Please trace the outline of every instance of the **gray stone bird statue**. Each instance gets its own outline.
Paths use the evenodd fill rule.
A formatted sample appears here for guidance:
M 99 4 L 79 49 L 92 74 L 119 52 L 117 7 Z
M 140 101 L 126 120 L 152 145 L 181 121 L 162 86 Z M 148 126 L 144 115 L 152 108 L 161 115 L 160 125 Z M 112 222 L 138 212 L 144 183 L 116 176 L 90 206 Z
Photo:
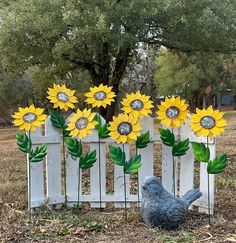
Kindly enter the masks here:
M 203 195 L 198 189 L 194 189 L 189 191 L 180 198 L 175 197 L 164 189 L 160 181 L 157 177 L 153 176 L 146 177 L 143 185 L 142 186 L 142 201 L 141 212 L 144 222 L 148 225 L 154 227 L 160 227 L 164 228 L 168 230 L 175 229 L 180 226 L 180 224 L 184 222 L 187 211 L 190 204 Z

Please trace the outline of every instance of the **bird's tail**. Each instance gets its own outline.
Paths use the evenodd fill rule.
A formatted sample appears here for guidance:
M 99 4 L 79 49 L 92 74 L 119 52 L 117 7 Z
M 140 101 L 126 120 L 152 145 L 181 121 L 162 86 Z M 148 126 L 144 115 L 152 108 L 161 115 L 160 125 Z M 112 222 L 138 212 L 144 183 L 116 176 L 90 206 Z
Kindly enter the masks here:
M 192 189 L 194 190 L 189 190 L 188 192 L 183 195 L 181 199 L 185 201 L 188 205 L 188 206 L 193 202 L 202 196 L 202 191 L 201 193 L 199 189 Z

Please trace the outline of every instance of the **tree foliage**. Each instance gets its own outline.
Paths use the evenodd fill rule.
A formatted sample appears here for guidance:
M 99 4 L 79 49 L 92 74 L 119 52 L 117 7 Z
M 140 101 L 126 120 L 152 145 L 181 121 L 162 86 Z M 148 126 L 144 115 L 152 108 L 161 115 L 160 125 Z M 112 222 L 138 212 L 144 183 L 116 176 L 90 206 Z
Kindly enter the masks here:
M 42 69 L 52 68 L 56 72 L 62 72 L 66 74 L 72 70 L 84 69 L 88 71 L 95 85 L 101 83 L 114 85 L 114 91 L 118 93 L 119 84 L 125 71 L 126 67 L 140 42 L 165 46 L 169 48 L 187 52 L 196 51 L 213 51 L 228 52 L 236 49 L 236 27 L 235 23 L 236 15 L 235 9 L 236 5 L 234 0 L 219 1 L 203 0 L 194 1 L 184 0 L 133 0 L 129 1 L 117 0 L 38 0 L 16 0 L 10 1 L 9 6 L 2 7 L 2 18 L 0 30 L 0 53 L 2 65 L 7 68 L 15 70 L 25 70 L 36 65 Z M 114 110 L 112 106 L 110 116 Z
M 156 62 L 158 66 L 155 77 L 158 87 L 159 94 L 164 95 L 179 95 L 195 102 L 194 106 L 201 106 L 199 103 L 199 99 L 211 95 L 216 95 L 223 92 L 229 88 L 233 90 L 236 88 L 235 63 L 235 58 L 234 54 L 203 53 L 199 52 L 191 54 L 173 52 L 165 49 L 160 52 Z M 210 94 L 207 93 L 210 86 Z

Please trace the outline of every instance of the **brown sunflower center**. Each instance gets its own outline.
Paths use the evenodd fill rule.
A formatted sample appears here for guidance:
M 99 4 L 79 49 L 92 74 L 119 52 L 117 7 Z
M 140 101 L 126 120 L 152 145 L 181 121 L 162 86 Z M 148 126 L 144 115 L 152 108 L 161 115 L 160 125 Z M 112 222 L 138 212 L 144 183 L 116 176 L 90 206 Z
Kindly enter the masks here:
M 35 114 L 31 112 L 28 112 L 30 113 L 26 113 L 23 117 L 23 120 L 26 122 L 31 123 L 37 119 L 37 118 L 36 114 Z
M 143 109 L 144 105 L 144 104 L 141 100 L 137 99 L 133 100 L 130 104 L 130 107 L 134 110 L 139 111 Z
M 65 103 L 69 101 L 69 97 L 66 93 L 62 92 L 59 92 L 57 95 L 57 99 L 62 102 Z
M 103 91 L 99 91 L 95 93 L 94 96 L 95 100 L 101 101 L 105 100 L 107 96 L 105 92 Z
M 132 131 L 132 124 L 128 122 L 121 122 L 118 126 L 117 131 L 118 131 L 120 135 L 127 135 L 131 133 Z
M 166 111 L 166 116 L 171 119 L 175 119 L 177 116 L 178 118 L 178 116 L 180 112 L 179 108 L 178 108 L 175 106 L 170 106 Z
M 215 119 L 213 117 L 209 116 L 205 116 L 201 118 L 200 123 L 203 128 L 207 129 L 211 129 L 215 127 L 216 123 Z
M 76 121 L 75 125 L 78 130 L 81 130 L 86 128 L 89 122 L 89 121 L 86 117 L 82 117 L 80 118 Z

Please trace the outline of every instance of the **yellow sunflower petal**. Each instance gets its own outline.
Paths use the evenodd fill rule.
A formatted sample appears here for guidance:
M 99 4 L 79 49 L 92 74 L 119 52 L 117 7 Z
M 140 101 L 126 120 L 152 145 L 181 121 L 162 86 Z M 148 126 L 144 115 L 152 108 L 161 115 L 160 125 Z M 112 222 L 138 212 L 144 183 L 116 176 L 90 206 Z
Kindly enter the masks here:
M 228 124 L 226 120 L 222 119 L 221 120 L 217 120 L 216 122 L 216 126 L 221 127 L 226 126 Z

